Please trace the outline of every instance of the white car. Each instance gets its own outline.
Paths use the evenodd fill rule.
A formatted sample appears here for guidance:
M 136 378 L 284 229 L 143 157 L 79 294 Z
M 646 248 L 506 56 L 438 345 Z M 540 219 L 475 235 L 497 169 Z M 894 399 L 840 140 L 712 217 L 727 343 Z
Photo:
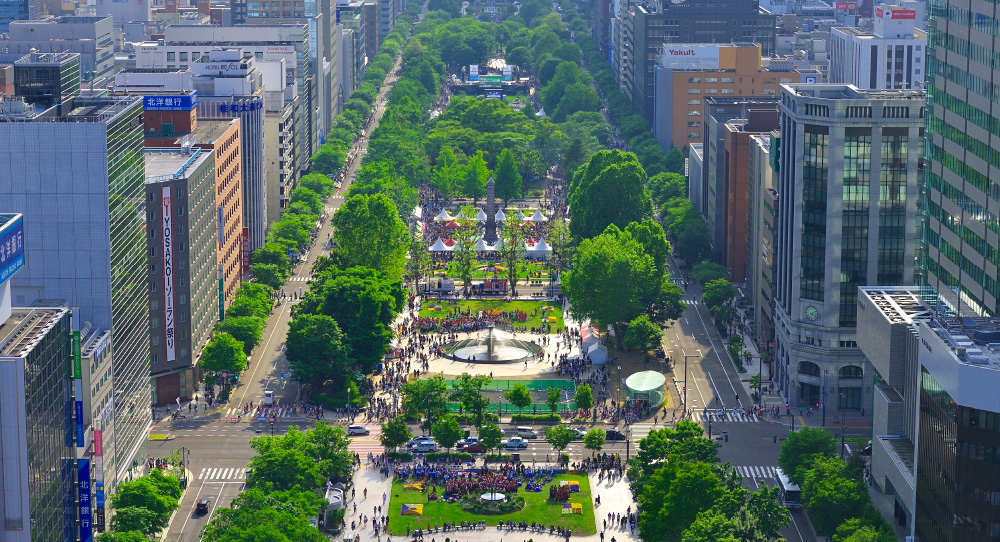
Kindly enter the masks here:
M 411 447 L 410 450 L 413 453 L 420 453 L 437 452 L 437 444 L 433 441 L 423 441 Z
M 348 432 L 349 436 L 366 435 L 370 435 L 370 430 L 366 427 L 362 425 L 349 425 Z
M 501 442 L 502 447 L 505 449 L 511 449 L 515 450 L 522 449 L 526 449 L 528 445 L 527 441 L 520 437 L 515 436 Z
M 411 439 L 406 445 L 406 448 L 410 449 L 415 447 L 423 443 L 435 443 L 432 437 L 424 435 Z

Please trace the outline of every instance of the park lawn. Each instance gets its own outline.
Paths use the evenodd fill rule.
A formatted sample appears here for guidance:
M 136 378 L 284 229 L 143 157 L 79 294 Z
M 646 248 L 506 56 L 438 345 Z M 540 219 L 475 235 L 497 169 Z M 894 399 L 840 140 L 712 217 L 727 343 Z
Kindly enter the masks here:
M 482 310 L 496 309 L 504 311 L 519 310 L 526 312 L 528 316 L 525 322 L 516 326 L 527 328 L 540 326 L 542 314 L 556 317 L 556 322 L 551 324 L 554 329 L 561 329 L 564 324 L 562 311 L 558 303 L 550 301 L 536 301 L 518 300 L 506 301 L 499 299 L 471 300 L 447 300 L 423 299 L 419 317 L 434 317 L 441 318 L 446 317 L 448 312 L 457 306 L 462 312 L 466 312 L 470 307 L 473 315 Z M 553 307 L 550 311 L 540 312 L 533 316 L 531 312 L 543 306 Z M 430 305 L 442 306 L 442 310 L 431 310 Z
M 524 285 L 529 273 L 539 272 L 543 273 L 541 277 L 533 277 L 533 280 L 541 280 L 545 282 L 549 282 L 549 272 L 546 265 L 534 262 L 531 262 L 526 265 L 522 265 L 521 269 L 518 274 L 520 287 Z M 496 272 L 486 270 L 486 266 L 480 265 L 472 272 L 472 280 L 480 280 L 486 278 L 491 278 L 495 276 L 499 278 L 507 278 L 506 271 Z M 453 278 L 459 281 L 461 280 L 457 272 L 455 263 L 449 263 L 446 268 L 449 277 Z
M 495 532 L 498 521 L 526 521 L 529 525 L 533 522 L 570 529 L 574 536 L 578 534 L 587 535 L 596 533 L 596 524 L 588 477 L 584 475 L 561 474 L 555 477 L 553 482 L 577 480 L 580 484 L 581 491 L 572 493 L 569 502 L 582 504 L 583 514 L 562 514 L 561 503 L 552 504 L 548 503 L 548 483 L 540 493 L 520 491 L 517 493 L 525 499 L 526 507 L 520 511 L 501 515 L 471 513 L 462 509 L 458 503 L 428 502 L 426 493 L 413 490 L 404 490 L 402 481 L 393 481 L 392 494 L 388 507 L 389 529 L 393 535 L 405 535 L 407 524 L 413 529 L 432 527 L 437 523 L 438 527 L 446 523 L 459 523 L 463 521 L 486 521 L 487 527 L 486 532 Z M 400 512 L 403 504 L 424 504 L 422 516 L 402 516 Z M 443 539 L 441 534 L 435 534 L 439 539 Z M 438 496 L 443 491 L 439 487 Z

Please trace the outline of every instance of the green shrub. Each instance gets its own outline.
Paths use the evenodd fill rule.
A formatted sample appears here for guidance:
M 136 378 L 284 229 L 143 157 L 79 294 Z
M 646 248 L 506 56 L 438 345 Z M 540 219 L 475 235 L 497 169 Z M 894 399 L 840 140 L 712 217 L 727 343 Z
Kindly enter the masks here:
M 387 458 L 393 461 L 400 462 L 405 462 L 412 461 L 413 457 L 412 453 L 408 452 L 387 451 L 386 454 Z
M 436 461 L 442 459 L 448 461 L 456 460 L 465 461 L 473 461 L 473 454 L 465 452 L 430 452 L 425 455 L 426 461 Z
M 485 461 L 488 462 L 492 461 L 495 462 L 502 462 L 507 461 L 511 458 L 510 454 L 489 454 L 485 456 Z
M 457 420 L 460 425 L 473 425 L 475 421 L 475 416 L 472 414 L 452 414 L 452 417 Z M 493 423 L 499 423 L 499 418 L 496 413 L 484 413 L 484 422 Z
M 557 423 L 561 421 L 560 415 L 553 413 L 548 414 L 512 414 L 511 419 L 512 423 L 526 422 Z

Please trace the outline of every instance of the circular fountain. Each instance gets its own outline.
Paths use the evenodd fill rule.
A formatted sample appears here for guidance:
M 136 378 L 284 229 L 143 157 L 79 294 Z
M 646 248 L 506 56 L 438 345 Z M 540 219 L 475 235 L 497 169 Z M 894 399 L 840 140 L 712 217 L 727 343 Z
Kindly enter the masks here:
M 445 356 L 456 361 L 464 361 L 476 363 L 512 363 L 521 362 L 536 355 L 543 348 L 536 343 L 515 338 L 512 334 L 492 327 L 488 327 L 468 338 L 455 341 L 444 346 Z

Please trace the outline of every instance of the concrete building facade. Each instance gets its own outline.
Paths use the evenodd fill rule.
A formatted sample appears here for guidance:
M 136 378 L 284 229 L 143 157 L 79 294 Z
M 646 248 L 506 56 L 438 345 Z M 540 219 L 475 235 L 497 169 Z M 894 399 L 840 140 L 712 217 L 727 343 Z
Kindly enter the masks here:
M 871 397 L 862 393 L 863 383 L 872 381 L 862 353 L 857 346 L 858 287 L 873 284 L 900 285 L 914 284 L 916 255 L 918 175 L 925 103 L 922 91 L 864 91 L 848 85 L 799 85 L 783 85 L 781 100 L 781 130 L 775 302 L 776 342 L 776 377 L 780 389 L 790 404 L 825 412 L 833 407 L 850 412 L 871 412 Z M 831 379 L 850 380 L 857 385 L 840 385 L 840 396 L 832 396 Z
M 85 86 L 92 88 L 103 88 L 112 82 L 114 74 L 114 51 L 112 18 L 106 16 L 100 17 L 48 17 L 40 20 L 20 21 L 11 24 L 8 39 L 0 39 L 0 52 L 24 55 L 31 53 L 33 49 L 40 53 L 80 53 L 81 79 Z
M 762 351 L 768 352 L 769 359 L 773 360 L 774 344 L 774 292 L 776 245 L 775 239 L 778 203 L 777 177 L 780 149 L 780 133 L 776 130 L 768 134 L 754 134 L 750 136 L 748 168 L 748 227 L 747 258 L 745 283 L 750 301 L 752 318 L 750 325 L 753 337 Z
M 909 89 L 922 88 L 926 73 L 925 50 L 927 43 L 927 32 L 915 27 L 915 10 L 903 9 L 898 6 L 886 5 L 876 9 L 873 32 L 866 32 L 854 27 L 836 27 L 831 30 L 829 83 L 851 84 L 859 88 L 876 89 Z
M 150 367 L 153 389 L 152 403 L 158 405 L 171 404 L 178 398 L 191 399 L 201 379 L 201 372 L 196 366 L 201 350 L 208 340 L 218 316 L 218 291 L 217 219 L 214 153 L 187 144 L 181 148 L 145 149 L 147 218 L 150 225 L 147 236 L 149 297 Z

